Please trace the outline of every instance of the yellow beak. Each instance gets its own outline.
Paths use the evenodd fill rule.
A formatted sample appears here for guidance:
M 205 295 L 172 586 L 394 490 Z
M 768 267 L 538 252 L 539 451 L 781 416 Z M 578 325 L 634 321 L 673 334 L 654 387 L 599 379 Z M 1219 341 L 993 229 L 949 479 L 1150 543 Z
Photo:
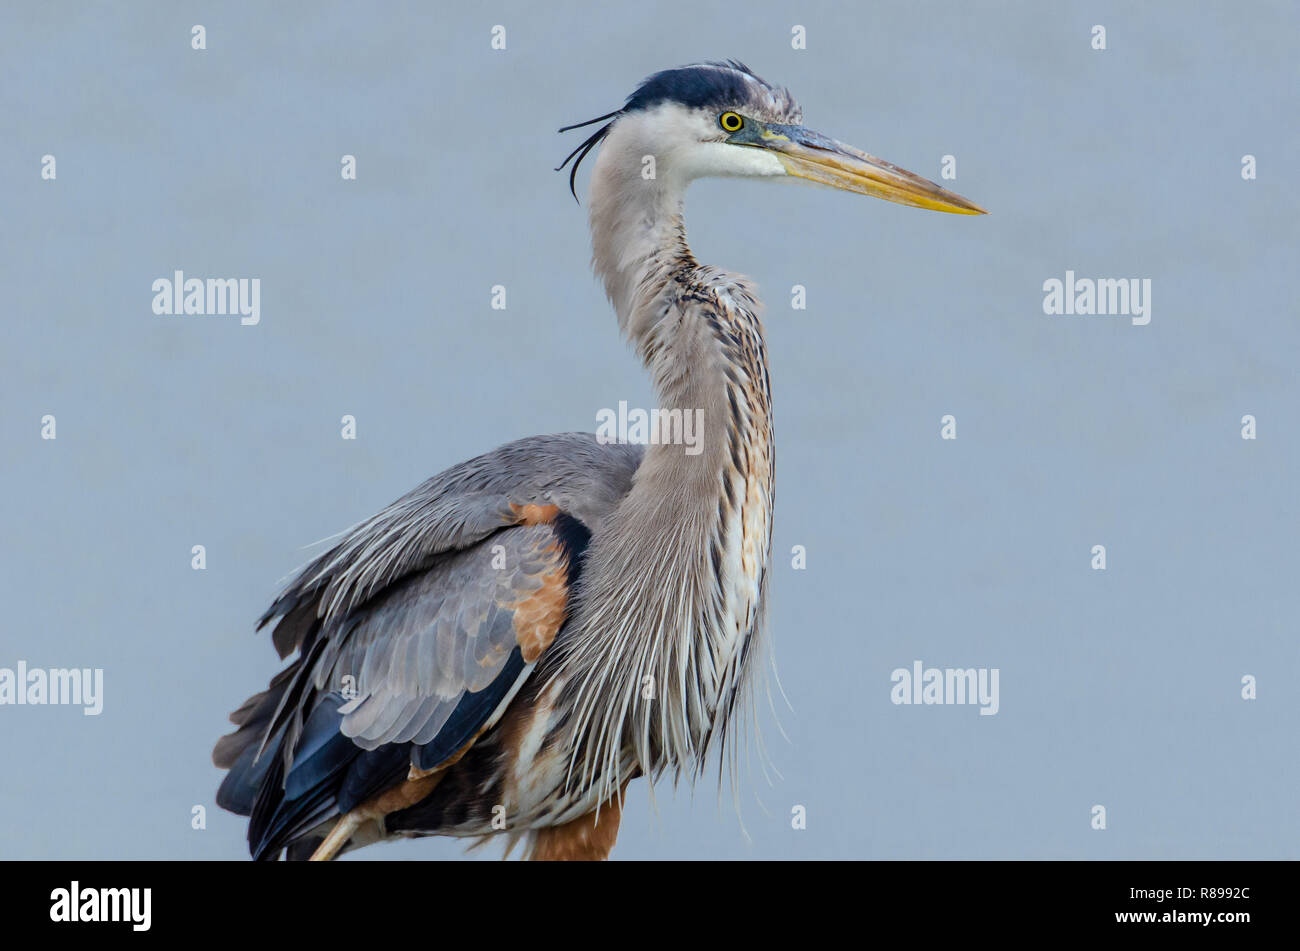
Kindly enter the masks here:
M 789 175 L 832 187 L 885 199 L 899 204 L 957 214 L 978 215 L 987 211 L 971 201 L 913 173 L 847 145 L 799 126 L 769 125 L 748 144 L 772 150 Z

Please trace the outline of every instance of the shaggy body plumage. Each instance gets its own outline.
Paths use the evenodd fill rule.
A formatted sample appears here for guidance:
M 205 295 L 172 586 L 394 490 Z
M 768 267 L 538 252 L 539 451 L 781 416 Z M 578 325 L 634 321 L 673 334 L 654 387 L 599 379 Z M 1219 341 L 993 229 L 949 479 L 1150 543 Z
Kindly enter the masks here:
M 650 78 L 569 159 L 600 149 L 589 190 L 594 269 L 655 385 L 660 410 L 703 414 L 700 448 L 654 440 L 647 447 L 601 444 L 585 433 L 522 439 L 438 475 L 349 533 L 299 574 L 263 617 L 290 666 L 231 716 L 240 729 L 219 741 L 213 760 L 230 771 L 217 797 L 222 806 L 249 817 L 249 843 L 255 858 L 323 858 L 393 835 L 524 836 L 535 858 L 604 858 L 615 842 L 624 791 L 632 778 L 698 775 L 716 748 L 726 749 L 764 637 L 774 473 L 771 390 L 759 303 L 745 279 L 697 263 L 686 244 L 683 198 L 690 181 L 705 176 L 801 177 L 906 203 L 968 213 L 976 206 L 908 173 L 803 129 L 794 99 L 736 62 L 669 69 Z

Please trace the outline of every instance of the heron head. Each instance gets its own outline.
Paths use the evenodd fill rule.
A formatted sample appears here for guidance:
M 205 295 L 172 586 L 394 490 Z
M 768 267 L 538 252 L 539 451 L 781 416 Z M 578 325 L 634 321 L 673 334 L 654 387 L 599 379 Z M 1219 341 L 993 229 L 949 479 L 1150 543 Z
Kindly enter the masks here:
M 647 78 L 627 100 L 623 108 L 605 116 L 559 130 L 563 131 L 610 120 L 570 154 L 560 168 L 575 158 L 569 178 L 572 190 L 578 166 L 590 151 L 608 139 L 631 172 L 649 180 L 665 180 L 681 187 L 695 178 L 722 176 L 798 180 L 873 196 L 906 205 L 959 214 L 985 214 L 984 209 L 930 181 L 804 126 L 801 109 L 787 90 L 770 85 L 741 63 L 729 61 L 692 65 L 662 71 Z

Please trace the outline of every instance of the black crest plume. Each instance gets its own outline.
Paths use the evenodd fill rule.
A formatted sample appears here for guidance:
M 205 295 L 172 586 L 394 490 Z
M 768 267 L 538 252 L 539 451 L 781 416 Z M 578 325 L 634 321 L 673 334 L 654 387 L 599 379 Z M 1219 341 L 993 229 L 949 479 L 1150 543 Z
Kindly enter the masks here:
M 569 179 L 571 191 L 576 201 L 578 201 L 576 193 L 576 173 L 581 163 L 586 157 L 603 139 L 608 133 L 613 124 L 612 120 L 599 129 L 570 153 L 562 163 L 555 170 L 560 171 L 572 160 L 577 156 L 571 168 Z M 600 122 L 613 119 L 621 114 L 623 110 L 621 109 L 584 122 L 566 126 L 558 130 L 560 133 L 587 126 Z
M 678 103 L 689 108 L 730 108 L 752 101 L 757 89 L 765 89 L 773 95 L 782 97 L 793 106 L 788 91 L 773 89 L 744 64 L 736 60 L 723 60 L 676 67 L 660 71 L 646 78 L 628 98 L 622 108 L 594 119 L 561 128 L 561 133 L 608 120 L 617 120 L 619 116 L 651 108 L 665 101 Z M 561 170 L 573 160 L 569 178 L 571 192 L 576 200 L 576 173 L 583 160 L 608 134 L 614 122 L 610 121 L 599 129 L 570 153 L 556 170 Z

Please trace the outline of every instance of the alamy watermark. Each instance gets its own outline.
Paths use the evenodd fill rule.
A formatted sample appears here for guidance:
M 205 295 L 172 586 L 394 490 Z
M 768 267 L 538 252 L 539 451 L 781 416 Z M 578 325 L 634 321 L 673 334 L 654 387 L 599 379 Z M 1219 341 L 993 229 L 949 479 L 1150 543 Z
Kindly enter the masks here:
M 1147 325 L 1151 319 L 1151 279 L 1076 278 L 1074 270 L 1066 270 L 1064 281 L 1051 277 L 1042 284 L 1044 293 L 1043 312 L 1049 315 L 1114 316 L 1131 316 L 1133 325 Z
M 257 325 L 260 321 L 260 278 L 185 278 L 182 270 L 176 270 L 171 278 L 158 278 L 151 284 L 155 295 L 152 302 L 153 313 L 157 315 L 233 316 L 238 314 L 242 325 Z
M 891 701 L 896 705 L 916 704 L 979 705 L 981 717 L 995 715 L 999 708 L 999 668 L 925 668 L 921 660 L 915 660 L 910 668 L 896 668 L 891 675 Z
M 704 409 L 629 409 L 626 401 L 619 401 L 618 409 L 602 408 L 596 414 L 597 425 L 596 434 L 597 442 L 603 444 L 626 443 L 648 445 L 685 445 L 685 455 L 699 455 L 702 451 Z
M 151 927 L 151 888 L 103 888 L 83 887 L 79 881 L 73 880 L 68 888 L 56 888 L 51 893 L 50 921 L 62 923 L 130 923 L 135 932 L 148 931 Z
M 103 668 L 29 668 L 26 661 L 19 660 L 15 668 L 0 667 L 0 705 L 81 705 L 85 716 L 98 716 L 103 710 Z

